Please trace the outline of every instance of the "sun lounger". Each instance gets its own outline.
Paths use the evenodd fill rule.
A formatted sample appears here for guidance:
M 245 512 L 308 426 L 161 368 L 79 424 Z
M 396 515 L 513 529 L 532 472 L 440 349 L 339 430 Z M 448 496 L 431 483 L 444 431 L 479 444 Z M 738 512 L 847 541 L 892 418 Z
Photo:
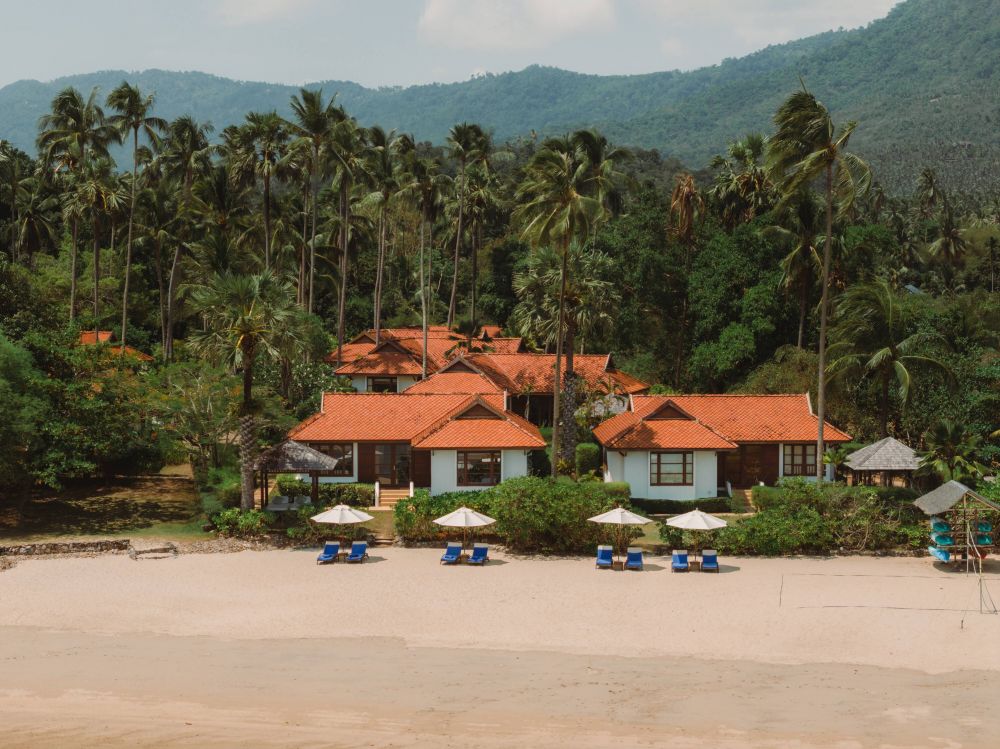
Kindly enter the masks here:
M 643 558 L 641 549 L 634 547 L 628 547 L 624 569 L 628 569 L 640 571 L 643 569 Z
M 462 550 L 462 545 L 458 543 L 448 543 L 445 551 L 440 560 L 440 564 L 456 564 L 460 561 Z
M 356 541 L 352 543 L 351 551 L 346 558 L 346 562 L 355 563 L 361 563 L 368 557 L 367 548 L 367 542 L 363 541 Z
M 672 554 L 672 559 L 671 568 L 673 572 L 681 571 L 685 572 L 690 570 L 687 550 L 675 550 Z
M 613 562 L 613 548 L 609 545 L 599 545 L 597 549 L 596 568 L 612 568 Z
M 717 552 L 714 550 L 705 549 L 702 553 L 701 571 L 706 572 L 706 571 L 719 572 L 719 566 Z
M 322 551 L 317 558 L 317 564 L 324 564 L 334 562 L 336 562 L 339 552 L 340 545 L 339 542 L 330 542 L 326 542 Z
M 475 543 L 473 549 L 473 553 L 467 560 L 468 564 L 484 566 L 488 560 L 488 545 L 483 543 Z

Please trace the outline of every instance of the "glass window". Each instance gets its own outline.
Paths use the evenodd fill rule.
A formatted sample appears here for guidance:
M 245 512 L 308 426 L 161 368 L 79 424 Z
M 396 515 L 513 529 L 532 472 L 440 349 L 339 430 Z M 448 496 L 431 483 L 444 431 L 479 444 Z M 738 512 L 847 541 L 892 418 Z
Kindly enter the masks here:
M 382 393 L 389 392 L 393 393 L 397 392 L 397 378 L 393 377 L 368 377 L 368 392 Z
M 816 443 L 808 444 L 784 444 L 783 451 L 783 474 L 789 476 L 804 476 L 815 475 L 816 469 Z
M 500 482 L 501 470 L 501 451 L 459 451 L 457 457 L 457 482 L 459 486 L 494 486 Z
M 650 484 L 654 486 L 693 485 L 693 452 L 652 452 L 650 456 Z
M 336 476 L 353 476 L 354 472 L 353 463 L 353 443 L 315 443 L 310 446 L 322 453 L 336 459 L 338 462 L 335 470 L 321 472 L 321 475 Z

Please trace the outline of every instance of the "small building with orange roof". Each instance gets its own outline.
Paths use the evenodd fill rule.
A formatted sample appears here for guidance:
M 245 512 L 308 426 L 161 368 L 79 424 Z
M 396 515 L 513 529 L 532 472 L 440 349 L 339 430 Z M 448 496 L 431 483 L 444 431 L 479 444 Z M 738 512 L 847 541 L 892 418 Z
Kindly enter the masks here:
M 113 331 L 99 330 L 85 330 L 80 332 L 79 339 L 79 345 L 106 345 L 117 353 L 122 353 L 122 348 L 121 344 L 113 344 L 114 336 Z M 136 361 L 145 363 L 153 361 L 153 357 L 126 344 L 124 347 L 124 354 Z
M 289 437 L 338 460 L 338 469 L 322 474 L 319 481 L 376 483 L 383 489 L 428 488 L 433 495 L 451 491 L 483 489 L 509 478 L 528 475 L 530 451 L 545 448 L 545 442 L 536 426 L 507 410 L 506 396 L 501 392 L 488 394 L 409 392 L 401 393 L 324 393 L 320 412 L 308 418 L 289 432 Z
M 745 489 L 760 483 L 773 485 L 781 478 L 791 476 L 815 478 L 818 422 L 807 394 L 749 395 L 745 394 L 705 395 L 631 396 L 629 410 L 616 415 L 597 426 L 593 433 L 604 450 L 605 481 L 628 481 L 633 496 L 641 498 L 687 500 L 724 495 L 733 489 Z M 850 436 L 825 422 L 824 440 L 833 445 L 850 441 Z

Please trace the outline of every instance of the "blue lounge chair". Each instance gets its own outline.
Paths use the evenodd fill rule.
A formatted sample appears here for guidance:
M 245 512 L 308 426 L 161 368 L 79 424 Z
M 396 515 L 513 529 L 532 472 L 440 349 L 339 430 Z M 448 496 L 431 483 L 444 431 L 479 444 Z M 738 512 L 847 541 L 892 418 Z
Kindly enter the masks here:
M 705 549 L 702 553 L 701 571 L 706 572 L 706 571 L 719 572 L 719 566 L 717 552 L 714 550 Z
M 672 554 L 672 561 L 671 568 L 673 572 L 683 571 L 684 572 L 689 571 L 688 550 L 675 550 Z
M 468 564 L 484 566 L 488 561 L 488 545 L 483 543 L 475 543 L 473 549 L 473 553 L 467 560 Z
M 596 568 L 612 568 L 613 562 L 613 548 L 609 545 L 599 545 L 597 549 Z
M 367 548 L 367 542 L 363 541 L 354 541 L 352 544 L 351 550 L 346 559 L 347 562 L 352 563 L 361 563 L 368 557 Z
M 641 571 L 643 568 L 643 558 L 641 549 L 634 547 L 629 547 L 624 565 L 624 569 L 628 570 L 628 569 Z
M 441 556 L 440 564 L 456 564 L 460 561 L 462 550 L 462 545 L 458 543 L 452 543 L 448 543 L 445 553 Z
M 331 542 L 326 542 L 322 551 L 318 556 L 316 560 L 317 564 L 324 564 L 334 562 L 336 562 L 339 554 L 340 545 L 339 542 Z

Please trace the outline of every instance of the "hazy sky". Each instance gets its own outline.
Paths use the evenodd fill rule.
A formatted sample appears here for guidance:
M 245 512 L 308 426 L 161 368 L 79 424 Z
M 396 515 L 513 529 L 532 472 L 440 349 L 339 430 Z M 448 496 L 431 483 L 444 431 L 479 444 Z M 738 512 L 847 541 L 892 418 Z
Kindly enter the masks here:
M 197 70 L 233 78 L 295 84 L 326 79 L 346 79 L 372 86 L 465 80 L 477 72 L 517 70 L 534 63 L 593 73 L 632 73 L 695 68 L 825 30 L 859 26 L 884 16 L 897 0 L 635 0 L 156 0 L 0 0 L 0 86 L 25 77 L 46 80 L 65 75 L 107 69 L 144 69 Z

